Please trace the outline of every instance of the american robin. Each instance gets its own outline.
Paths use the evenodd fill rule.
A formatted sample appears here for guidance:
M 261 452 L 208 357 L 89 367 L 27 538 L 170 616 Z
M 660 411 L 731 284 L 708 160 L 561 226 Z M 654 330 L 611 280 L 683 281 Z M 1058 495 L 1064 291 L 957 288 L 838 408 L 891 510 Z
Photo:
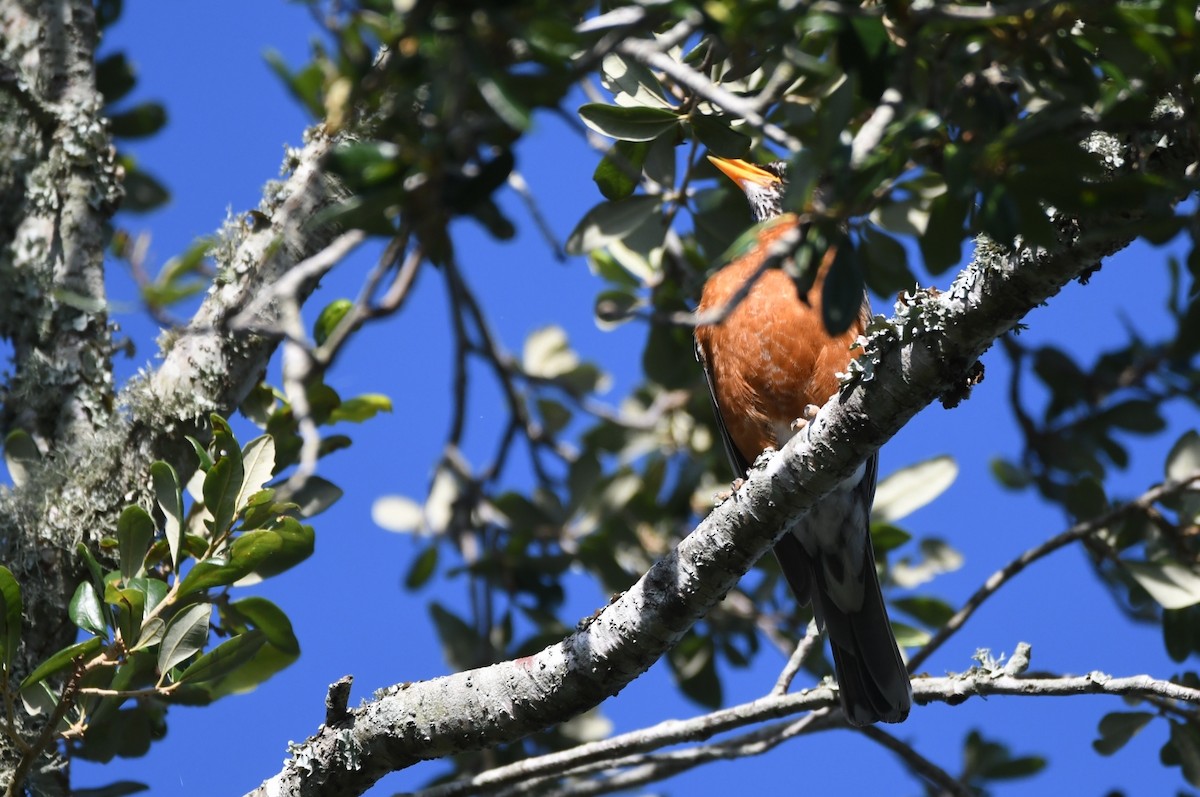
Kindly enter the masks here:
M 780 269 L 767 269 L 724 320 L 695 329 L 697 357 L 703 365 L 725 446 L 737 475 L 744 477 L 749 466 L 765 449 L 781 447 L 838 389 L 837 371 L 845 371 L 853 355 L 850 348 L 870 317 L 866 296 L 858 318 L 845 333 L 830 335 L 823 324 L 820 301 L 822 283 L 830 265 L 823 262 L 806 297 L 799 295 L 794 281 Z M 809 510 L 794 532 L 779 539 L 774 549 L 785 578 L 801 604 L 812 601 L 814 613 L 828 632 L 845 715 L 853 725 L 904 721 L 911 706 L 911 686 L 890 625 L 879 585 L 869 531 L 869 517 L 877 479 L 877 456 L 873 454 L 856 473 Z M 748 198 L 756 223 L 778 218 L 776 223 L 760 227 L 756 245 L 708 278 L 697 312 L 720 312 L 761 268 L 772 242 L 800 224 L 795 214 L 782 214 L 781 201 L 786 185 L 786 162 L 758 166 L 744 161 L 709 157 L 715 166 L 739 185 Z

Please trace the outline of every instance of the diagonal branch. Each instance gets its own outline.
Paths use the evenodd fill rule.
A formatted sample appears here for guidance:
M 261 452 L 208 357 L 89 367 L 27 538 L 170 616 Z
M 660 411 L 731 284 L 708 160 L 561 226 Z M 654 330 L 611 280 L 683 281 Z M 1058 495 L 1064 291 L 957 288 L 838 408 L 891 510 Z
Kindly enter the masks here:
M 311 738 L 292 748 L 292 758 L 254 793 L 301 795 L 360 793 L 385 774 L 423 760 L 511 741 L 574 716 L 614 694 L 647 669 L 736 584 L 742 575 L 819 499 L 833 489 L 925 406 L 945 394 L 961 391 L 971 366 L 996 338 L 1072 280 L 1130 242 L 1137 214 L 1100 212 L 1075 226 L 1062 225 L 1061 239 L 1051 247 L 1008 249 L 982 241 L 974 258 L 945 293 L 922 292 L 897 309 L 897 317 L 874 321 L 855 374 L 809 426 L 809 434 L 795 436 L 779 453 L 759 463 L 736 494 L 726 501 L 627 591 L 569 637 L 532 656 L 383 691 L 337 726 L 320 728 Z M 1153 168 L 1177 178 L 1195 158 L 1196 141 L 1179 138 L 1150 162 Z M 833 704 L 832 690 L 825 690 L 824 705 Z

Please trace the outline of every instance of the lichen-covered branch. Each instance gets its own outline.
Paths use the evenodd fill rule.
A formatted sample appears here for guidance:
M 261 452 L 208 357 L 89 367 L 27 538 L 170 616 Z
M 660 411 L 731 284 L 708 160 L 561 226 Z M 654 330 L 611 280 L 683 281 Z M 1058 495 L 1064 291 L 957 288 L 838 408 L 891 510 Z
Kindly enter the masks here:
M 899 307 L 893 319 L 877 319 L 856 372 L 810 426 L 774 456 L 758 464 L 744 484 L 636 584 L 571 636 L 533 656 L 386 691 L 334 727 L 324 728 L 294 748 L 284 768 L 254 793 L 276 795 L 359 794 L 384 774 L 422 760 L 513 740 L 567 719 L 618 692 L 675 643 L 697 618 L 703 616 L 813 503 L 839 483 L 921 409 L 939 397 L 961 393 L 974 363 L 996 338 L 1067 284 L 1128 243 L 1128 212 L 1109 218 L 1100 212 L 1083 224 L 1059 220 L 1060 241 L 1051 248 L 1005 248 L 982 241 L 974 258 L 945 293 L 921 292 Z M 1195 156 L 1196 142 L 1176 140 L 1173 147 L 1141 160 L 1176 178 Z

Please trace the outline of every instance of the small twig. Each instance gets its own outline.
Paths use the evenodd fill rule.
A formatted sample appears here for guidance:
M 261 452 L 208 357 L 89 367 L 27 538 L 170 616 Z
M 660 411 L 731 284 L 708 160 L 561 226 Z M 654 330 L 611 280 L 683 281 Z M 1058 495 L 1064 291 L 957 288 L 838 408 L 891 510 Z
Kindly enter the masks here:
M 556 262 L 566 262 L 566 254 L 563 246 L 556 236 L 548 221 L 542 212 L 536 198 L 521 173 L 515 170 L 508 175 L 507 183 L 524 203 L 526 208 L 543 238 L 550 247 Z
M 804 637 L 799 641 L 771 691 L 770 695 L 781 695 L 786 694 L 793 680 L 802 667 L 804 662 L 820 642 L 821 638 L 815 619 L 810 621 L 806 629 Z
M 954 797 L 974 797 L 975 792 L 918 752 L 910 745 L 877 726 L 868 726 L 858 729 L 861 734 L 896 754 L 902 759 L 909 769 L 940 789 L 940 793 Z
M 1099 517 L 1079 523 L 1023 553 L 996 572 L 970 597 L 959 611 L 919 650 L 909 659 L 908 670 L 913 673 L 943 644 L 963 626 L 981 605 L 1005 584 L 1032 563 L 1071 543 L 1085 538 L 1110 525 L 1132 511 L 1144 511 L 1160 500 L 1200 483 L 1200 473 L 1179 483 L 1161 484 L 1149 490 L 1135 500 L 1121 505 Z

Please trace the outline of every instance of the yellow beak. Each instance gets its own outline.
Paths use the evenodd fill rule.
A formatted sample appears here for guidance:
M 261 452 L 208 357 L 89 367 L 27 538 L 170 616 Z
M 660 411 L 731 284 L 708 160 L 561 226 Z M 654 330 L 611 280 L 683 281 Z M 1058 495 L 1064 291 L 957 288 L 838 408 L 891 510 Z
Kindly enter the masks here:
M 740 159 L 728 159 L 711 156 L 707 156 L 708 160 L 719 170 L 741 187 L 748 182 L 765 187 L 777 185 L 781 182 L 779 178 L 756 165 Z

